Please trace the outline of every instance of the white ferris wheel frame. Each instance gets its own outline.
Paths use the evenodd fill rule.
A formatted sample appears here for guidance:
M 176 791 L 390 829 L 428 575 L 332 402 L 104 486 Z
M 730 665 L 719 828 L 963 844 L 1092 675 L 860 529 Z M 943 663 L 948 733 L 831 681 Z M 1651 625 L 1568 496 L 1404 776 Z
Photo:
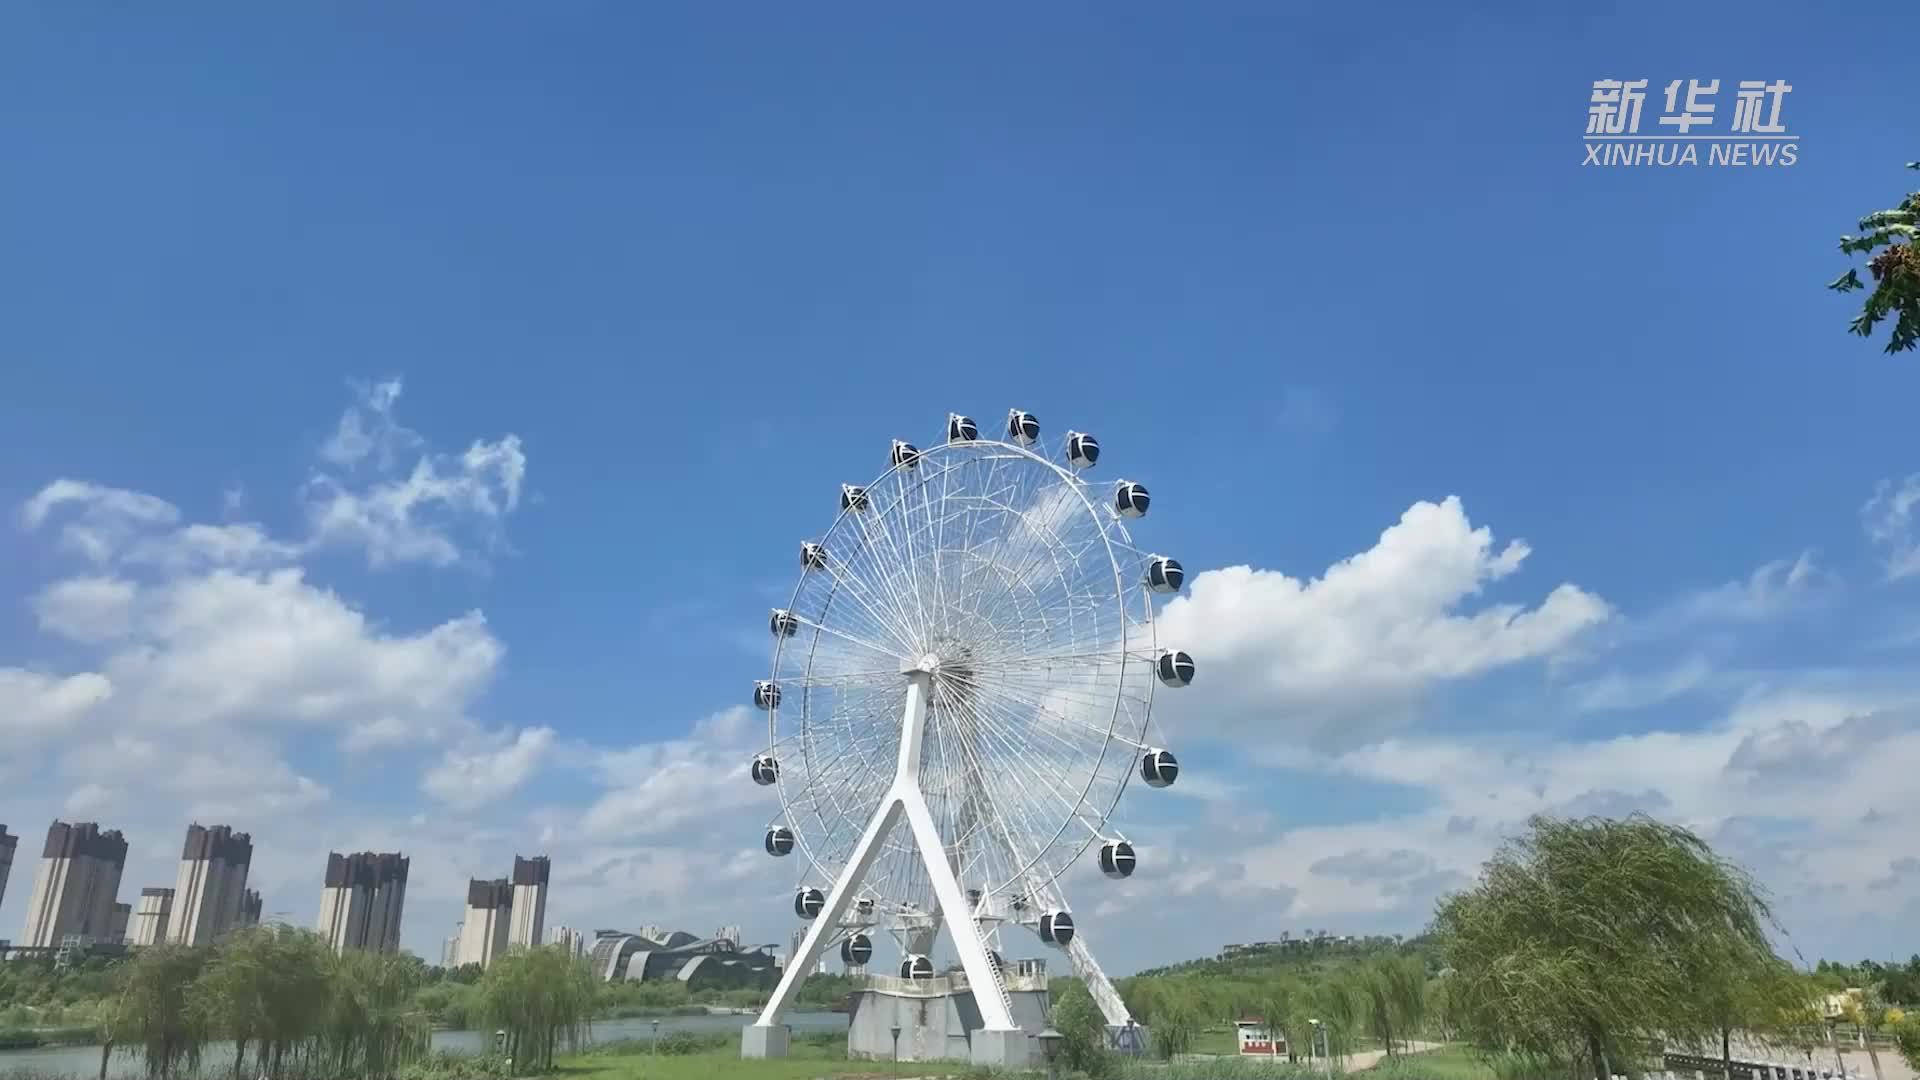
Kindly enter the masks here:
M 897 677 L 905 682 L 898 755 L 890 783 L 845 861 L 816 850 L 797 820 L 798 801 L 789 798 L 787 769 L 775 773 L 785 821 L 809 865 L 835 879 L 768 1003 L 748 1030 L 749 1041 L 769 1051 L 784 1040 L 771 1038 L 799 988 L 827 945 L 856 923 L 847 919 L 854 898 L 886 847 L 888 836 L 904 816 L 939 909 L 940 923 L 950 930 L 986 1031 L 1007 1034 L 1019 1031 L 982 927 L 986 903 L 971 904 L 948 860 L 949 852 L 921 785 L 921 769 L 928 708 L 942 657 L 929 653 L 900 661 Z M 1073 812 L 997 888 L 1020 887 L 1031 906 L 1054 905 L 1067 909 L 1057 878 L 1096 841 L 1108 836 L 1107 826 L 1135 771 L 1132 760 L 1120 772 L 1111 797 L 1095 808 L 1086 806 L 1108 756 L 1122 743 L 1136 752 L 1149 750 L 1158 645 L 1152 596 L 1145 595 L 1137 613 L 1127 611 L 1131 595 L 1118 548 L 1143 557 L 1117 512 L 1089 498 L 1089 486 L 1081 475 L 1025 446 L 995 439 L 954 440 L 919 450 L 911 464 L 897 461 L 863 490 L 871 508 L 885 481 L 913 471 L 944 452 L 962 449 L 1015 457 L 1050 470 L 1080 501 L 1074 511 L 1096 521 L 1114 586 L 1113 603 L 1122 633 L 1114 654 L 1120 664 L 1100 755 L 1077 792 Z M 1075 971 L 1085 977 L 1109 1024 L 1128 1025 L 1132 1018 L 1090 953 L 1079 927 L 1066 947 Z M 1127 666 L 1144 665 L 1146 673 L 1138 730 L 1121 731 Z M 814 630 L 806 666 L 809 673 L 823 634 L 838 633 L 796 611 L 808 578 L 804 571 L 784 611 L 799 626 Z M 1063 834 L 1077 822 L 1086 827 L 1087 836 L 1053 866 L 1040 866 Z M 778 702 L 769 711 L 769 752 L 782 743 Z M 823 540 L 837 534 L 848 517 L 869 512 L 857 506 L 843 506 Z M 778 680 L 787 638 L 777 631 L 772 677 Z M 1031 917 L 1016 920 L 1033 926 Z

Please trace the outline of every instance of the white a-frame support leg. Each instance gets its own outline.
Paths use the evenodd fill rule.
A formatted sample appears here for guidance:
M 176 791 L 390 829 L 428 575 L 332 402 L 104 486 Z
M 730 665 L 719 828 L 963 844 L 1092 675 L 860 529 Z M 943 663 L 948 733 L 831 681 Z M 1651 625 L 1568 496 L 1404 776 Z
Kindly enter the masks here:
M 904 813 L 936 894 L 946 927 L 950 930 L 987 1032 L 1018 1032 L 1000 990 L 988 950 L 945 853 L 941 837 L 919 787 L 919 767 L 933 660 L 929 659 L 904 671 L 909 680 L 895 780 L 827 897 L 826 906 L 811 923 L 796 956 L 792 958 L 776 990 L 755 1023 L 743 1031 L 743 1057 L 772 1057 L 785 1055 L 785 1030 L 780 1023 L 806 973 L 816 964 L 827 940 L 834 935 L 863 879 L 882 850 L 882 841 Z

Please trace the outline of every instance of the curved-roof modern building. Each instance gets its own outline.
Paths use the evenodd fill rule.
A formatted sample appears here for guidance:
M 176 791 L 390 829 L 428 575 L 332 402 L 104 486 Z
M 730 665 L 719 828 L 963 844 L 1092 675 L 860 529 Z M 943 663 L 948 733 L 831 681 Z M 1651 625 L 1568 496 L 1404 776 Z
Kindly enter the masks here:
M 700 938 L 685 932 L 671 932 L 661 941 L 617 930 L 599 930 L 590 952 L 594 972 L 606 982 L 679 980 L 691 989 L 769 988 L 774 984 L 777 972 L 771 946 L 742 948 L 729 938 Z

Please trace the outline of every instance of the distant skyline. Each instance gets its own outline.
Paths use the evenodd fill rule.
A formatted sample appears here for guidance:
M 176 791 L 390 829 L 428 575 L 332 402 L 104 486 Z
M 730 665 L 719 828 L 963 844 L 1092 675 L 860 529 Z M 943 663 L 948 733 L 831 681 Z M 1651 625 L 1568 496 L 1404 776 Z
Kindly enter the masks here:
M 1109 882 L 1086 856 L 1064 883 L 1081 932 L 1114 975 L 1304 928 L 1411 934 L 1530 813 L 1647 812 L 1690 826 L 1760 876 L 1800 954 L 1848 959 L 1920 952 L 1920 786 L 1920 453 L 1914 438 L 1920 362 L 1844 332 L 1858 304 L 1821 288 L 1848 266 L 1834 239 L 1915 186 L 1910 52 L 1920 10 L 1887 0 L 1843 10 L 1733 5 L 1218 5 L 711 8 L 599 4 L 336 9 L 227 4 L 205 17 L 53 4 L 10 10 L 0 64 L 0 113 L 0 297 L 0 820 L 26 838 L 0 906 L 0 937 L 22 926 L 42 828 L 56 816 L 125 830 L 124 902 L 177 880 L 180 829 L 197 819 L 246 829 L 266 917 L 315 926 L 328 852 L 405 852 L 404 947 L 431 960 L 459 921 L 468 880 L 500 878 L 516 851 L 552 855 L 546 925 L 740 927 L 747 944 L 789 941 L 798 863 L 761 850 L 778 798 L 745 775 L 765 730 L 748 697 L 769 663 L 768 615 L 793 589 L 797 545 L 828 526 L 840 486 L 879 474 L 893 438 L 937 440 L 949 410 L 991 421 L 1015 407 L 1101 440 L 1100 476 L 1140 480 L 1155 500 L 1136 535 L 1188 572 L 1156 621 L 1199 672 L 1156 716 L 1184 770 L 1171 789 L 1129 788 L 1114 825 L 1136 848 L 1138 872 Z M 1792 168 L 1585 168 L 1580 151 L 1595 79 L 1786 80 Z

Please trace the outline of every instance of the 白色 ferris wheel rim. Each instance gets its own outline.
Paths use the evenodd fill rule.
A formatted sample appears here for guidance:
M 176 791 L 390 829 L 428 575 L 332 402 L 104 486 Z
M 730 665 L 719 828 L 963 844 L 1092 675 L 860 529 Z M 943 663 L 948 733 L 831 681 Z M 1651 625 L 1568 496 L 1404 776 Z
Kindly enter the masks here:
M 1133 611 L 1136 586 L 1122 566 L 1141 555 L 1121 518 L 1094 497 L 1090 484 L 1075 470 L 1028 447 L 991 439 L 937 442 L 917 451 L 911 464 L 897 461 L 862 489 L 868 500 L 865 508 L 843 505 L 817 542 L 835 559 L 836 539 L 856 532 L 863 544 L 873 544 L 873 530 L 849 521 L 878 520 L 885 514 L 904 515 L 930 506 L 924 493 L 917 509 L 906 497 L 915 486 L 928 484 L 928 469 L 935 463 L 957 458 L 962 466 L 991 460 L 990 472 L 1009 460 L 1027 471 L 1044 470 L 1045 481 L 1028 494 L 1047 497 L 1070 490 L 1072 523 L 1096 528 L 1111 596 L 1104 598 L 1119 634 L 1112 659 L 1119 665 L 1111 678 L 1098 752 L 1086 766 L 1085 775 L 1067 784 L 1074 802 L 1031 851 L 1012 851 L 1006 880 L 982 883 L 987 892 L 1047 885 L 1069 869 L 1104 832 L 1134 772 L 1130 751 L 1145 746 L 1155 684 L 1151 659 L 1157 650 L 1152 597 L 1142 592 Z M 863 831 L 885 797 L 885 784 L 873 791 L 867 805 L 822 807 L 812 750 L 802 750 L 810 771 L 804 778 L 782 762 L 776 778 L 784 821 L 808 864 L 830 884 L 843 868 L 848 842 Z M 782 743 L 807 745 L 822 722 L 812 712 L 826 695 L 811 680 L 824 638 L 824 626 L 810 622 L 804 671 L 809 680 L 789 691 L 768 712 L 768 750 L 777 757 Z M 776 631 L 770 681 L 779 686 L 798 641 Z M 863 719 L 898 746 L 898 708 Z M 803 569 L 783 611 L 796 612 L 820 570 Z M 1000 507 L 1000 521 L 1007 530 L 1033 526 L 1024 509 Z M 1112 757 L 1125 746 L 1109 792 L 1095 792 Z M 1136 696 L 1127 695 L 1129 666 L 1147 673 Z M 1059 532 L 1048 532 L 1049 556 L 1060 570 Z M 830 602 L 851 591 L 836 573 L 828 594 Z M 904 678 L 900 678 L 900 693 L 873 695 L 886 704 L 904 695 Z M 1085 835 L 1061 844 L 1076 822 L 1085 828 Z M 891 489 L 900 496 L 884 505 L 880 496 Z M 915 553 L 914 560 L 947 552 Z M 1046 712 L 1045 694 L 1036 712 Z M 883 762 L 890 781 L 892 762 Z

